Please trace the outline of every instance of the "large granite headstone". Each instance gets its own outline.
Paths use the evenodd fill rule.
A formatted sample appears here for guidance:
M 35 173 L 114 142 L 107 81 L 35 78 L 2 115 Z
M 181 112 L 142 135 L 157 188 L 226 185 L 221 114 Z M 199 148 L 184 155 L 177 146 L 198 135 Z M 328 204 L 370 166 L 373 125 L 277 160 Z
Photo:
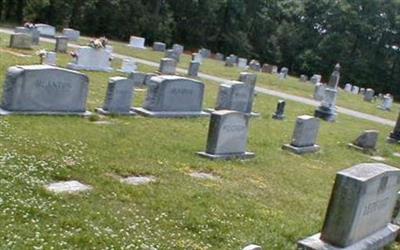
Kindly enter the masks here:
M 161 42 L 154 42 L 153 45 L 153 51 L 161 52 L 165 52 L 166 48 L 166 44 Z
M 68 64 L 67 67 L 74 70 L 81 70 L 98 71 L 102 71 L 109 72 L 113 70 L 111 66 L 110 57 L 111 59 L 111 52 L 104 49 L 96 49 L 88 46 L 84 46 L 79 48 L 76 52 L 77 56 L 73 62 Z
M 157 76 L 151 77 L 149 82 L 147 83 L 148 91 L 147 96 L 142 108 L 135 108 L 135 111 L 145 116 L 166 118 L 171 117 L 189 117 L 208 116 L 208 113 L 202 111 L 203 98 L 204 94 L 204 84 L 201 82 L 193 79 L 175 76 L 161 75 L 163 76 Z
M 34 27 L 30 28 L 24 27 L 16 27 L 14 30 L 15 33 L 22 33 L 30 35 L 32 38 L 32 44 L 34 45 L 38 45 L 40 40 L 40 32 Z
M 129 45 L 127 46 L 137 49 L 143 49 L 147 48 L 145 46 L 145 38 L 136 36 L 131 36 L 130 39 Z
M 283 145 L 282 149 L 290 151 L 297 154 L 313 153 L 319 151 L 320 146 L 316 144 L 316 140 L 318 136 L 320 124 L 319 119 L 311 116 L 305 115 L 297 117 L 296 123 L 291 143 Z
M 109 79 L 107 91 L 103 108 L 97 108 L 96 111 L 101 114 L 106 115 L 116 114 L 119 115 L 136 115 L 131 109 L 132 107 L 134 84 L 133 80 L 127 78 L 119 77 L 113 77 Z
M 171 75 L 175 75 L 176 73 L 176 68 L 177 64 L 176 60 L 169 58 L 163 58 L 160 63 L 159 70 L 160 73 L 162 74 Z
M 67 37 L 69 41 L 78 41 L 80 38 L 80 32 L 81 31 L 70 28 L 64 28 L 63 31 L 63 35 Z
M 254 154 L 246 151 L 248 135 L 249 117 L 243 113 L 234 111 L 222 110 L 220 111 L 216 111 L 211 114 L 207 143 L 205 152 L 198 152 L 199 155 L 210 159 L 225 159 L 241 158 L 239 159 L 251 158 L 255 156 Z
M 55 37 L 56 33 L 55 27 L 52 26 L 47 24 L 37 24 L 35 25 L 41 36 L 45 37 L 49 37 L 51 38 Z
M 11 48 L 22 49 L 31 49 L 32 47 L 32 37 L 30 34 L 20 33 L 10 34 L 10 46 Z
M 1 115 L 16 114 L 35 114 L 58 115 L 87 115 L 86 106 L 86 101 L 88 93 L 88 88 L 89 80 L 87 76 L 78 72 L 46 65 L 33 65 L 29 66 L 21 66 L 9 67 L 4 86 L 3 96 L 0 113 Z
M 382 249 L 395 241 L 400 229 L 400 227 L 390 223 L 400 187 L 400 170 L 384 164 L 376 163 L 371 164 L 360 164 L 348 169 L 343 170 L 337 173 L 323 227 L 320 233 L 298 242 L 298 249 L 305 250 L 329 250 L 342 249 L 361 250 Z
M 63 53 L 67 53 L 68 49 L 68 37 L 64 36 L 56 36 L 56 39 L 55 52 Z

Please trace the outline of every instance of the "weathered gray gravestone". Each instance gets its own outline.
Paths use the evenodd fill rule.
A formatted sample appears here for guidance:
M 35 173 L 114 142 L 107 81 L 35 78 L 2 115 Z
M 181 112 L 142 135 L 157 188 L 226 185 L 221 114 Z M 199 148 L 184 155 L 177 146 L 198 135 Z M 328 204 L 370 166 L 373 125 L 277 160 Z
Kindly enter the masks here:
M 362 151 L 366 153 L 371 153 L 375 151 L 376 151 L 376 146 L 378 138 L 379 132 L 375 130 L 366 130 L 352 143 L 349 144 L 349 147 Z
M 32 47 L 32 36 L 29 34 L 21 33 L 17 33 L 15 34 L 11 34 L 10 39 L 10 46 L 11 48 L 24 49 L 31 49 Z
M 207 49 L 203 48 L 199 50 L 199 54 L 204 58 L 209 58 L 211 54 L 211 51 Z
M 254 89 L 256 84 L 257 78 L 257 74 L 253 73 L 245 72 L 241 72 L 238 79 L 241 82 L 251 85 L 253 88 Z
M 367 89 L 366 90 L 364 96 L 364 101 L 368 102 L 372 102 L 374 98 L 375 92 L 373 89 L 369 88 Z
M 199 76 L 198 75 L 198 74 L 200 67 L 200 63 L 195 61 L 191 61 L 191 62 L 188 69 L 188 76 L 195 77 Z
M 166 48 L 166 44 L 161 42 L 154 42 L 153 45 L 153 50 L 156 51 L 161 52 L 165 52 Z
M 323 227 L 321 233 L 298 242 L 298 249 L 307 250 L 317 250 L 342 249 L 361 250 L 382 249 L 392 243 L 397 236 L 400 229 L 399 226 L 391 224 L 392 215 L 397 199 L 397 194 L 400 188 L 400 170 L 384 164 L 376 163 L 371 164 L 361 164 L 337 173 Z
M 184 46 L 179 44 L 174 44 L 172 48 L 174 52 L 175 51 L 179 56 L 184 52 Z
M 192 53 L 192 61 L 197 62 L 201 64 L 203 62 L 203 58 L 201 54 L 199 53 Z
M 210 159 L 224 159 L 224 160 L 236 158 L 245 159 L 254 157 L 254 154 L 246 151 L 248 135 L 249 117 L 243 113 L 234 111 L 222 110 L 220 111 L 216 111 L 211 114 L 211 118 L 209 128 L 206 150 L 205 152 L 198 152 L 199 155 Z
M 238 58 L 237 65 L 238 67 L 243 69 L 246 68 L 248 60 L 245 58 Z
M 322 76 L 317 74 L 315 74 L 311 77 L 310 81 L 315 85 L 321 82 Z
M 109 72 L 113 70 L 110 63 L 111 53 L 109 50 L 103 49 L 98 49 L 92 48 L 88 46 L 84 46 L 79 48 L 76 52 L 77 56 L 73 62 L 68 64 L 67 67 L 74 70 L 85 70 L 100 71 L 104 71 Z
M 145 79 L 146 81 L 147 74 L 142 72 L 134 72 L 130 74 L 129 74 L 128 78 L 132 80 L 133 82 L 134 87 L 139 88 L 143 88 L 145 84 Z
M 359 89 L 361 89 L 357 86 L 352 86 L 351 93 L 355 95 L 358 95 L 359 93 Z
M 259 61 L 252 59 L 254 60 L 251 60 L 249 64 L 249 68 L 254 71 L 259 72 L 261 70 L 261 66 L 259 62 Z
M 66 53 L 68 50 L 68 37 L 64 36 L 56 36 L 55 40 L 56 38 L 55 52 Z
M 315 85 L 313 98 L 318 101 L 322 101 L 324 98 L 326 86 L 325 85 L 321 83 L 318 83 Z
M 225 57 L 224 58 L 224 54 L 220 53 L 216 53 L 215 55 L 215 59 L 221 61 L 223 61 Z
M 389 143 L 399 143 L 400 141 L 400 115 L 399 113 L 397 120 L 397 121 L 393 130 L 390 134 L 387 140 Z
M 234 67 L 236 64 L 236 59 L 234 57 L 230 56 L 228 56 L 225 61 L 225 66 L 228 67 Z
M 286 79 L 288 75 L 289 69 L 285 67 L 284 67 L 282 68 L 281 69 L 280 74 L 280 78 L 282 79 Z
M 54 52 L 47 52 L 43 60 L 43 64 L 51 65 L 52 66 L 56 66 L 57 64 L 57 54 Z
M 261 71 L 265 73 L 270 73 L 271 75 L 272 71 L 272 67 L 274 66 L 267 64 L 263 64 Z
M 307 82 L 308 81 L 308 77 L 306 75 L 302 74 L 300 77 L 300 81 L 303 82 Z
M 313 153 L 319 151 L 320 146 L 316 144 L 316 138 L 317 140 L 320 124 L 319 119 L 307 115 L 303 115 L 298 117 L 296 123 L 294 131 L 292 138 L 292 142 L 289 144 L 285 144 L 282 148 L 297 154 Z
M 162 58 L 160 64 L 159 71 L 161 74 L 174 75 L 176 74 L 176 71 L 177 61 L 173 59 L 169 58 Z
M 365 93 L 365 88 L 360 88 L 359 94 L 362 95 L 366 94 Z
M 87 76 L 78 72 L 68 70 L 47 65 L 34 65 L 30 66 L 21 66 L 9 67 L 4 86 L 3 96 L 0 113 L 1 115 L 16 114 L 29 114 L 38 115 L 42 114 L 49 115 L 86 115 L 91 114 L 86 111 L 86 101 L 88 93 L 88 88 L 89 80 Z
M 56 33 L 55 27 L 52 26 L 47 24 L 37 24 L 35 25 L 37 29 L 40 33 L 41 36 L 47 37 L 51 37 L 51 38 L 55 37 Z
M 14 30 L 15 33 L 24 33 L 30 35 L 31 35 L 32 39 L 32 44 L 34 45 L 38 45 L 39 43 L 40 37 L 40 33 L 37 29 L 37 28 L 18 27 L 17 27 Z
M 133 98 L 134 88 L 134 84 L 133 80 L 127 78 L 119 77 L 113 77 L 109 79 L 107 91 L 103 108 L 97 108 L 96 111 L 101 114 L 106 115 L 116 114 L 119 115 L 136 115 L 131 109 Z
M 63 35 L 67 37 L 69 41 L 78 41 L 80 37 L 80 31 L 78 30 L 73 29 L 69 28 L 64 28 L 63 31 Z
M 337 90 L 336 89 L 326 88 L 324 92 L 324 96 L 320 106 L 315 110 L 315 117 L 317 117 L 329 122 L 335 122 L 337 116 L 336 107 Z
M 392 107 L 393 103 L 393 97 L 389 94 L 387 94 L 382 97 L 382 104 L 377 107 L 385 111 L 390 111 Z
M 273 119 L 279 120 L 283 120 L 285 117 L 284 113 L 285 109 L 286 102 L 284 101 L 286 100 L 279 100 L 277 105 L 276 112 L 272 115 Z
M 209 114 L 202 111 L 202 107 L 204 91 L 204 84 L 201 82 L 193 79 L 175 76 L 162 75 L 162 76 L 151 77 L 148 83 L 148 91 L 147 96 L 142 108 L 136 108 L 133 110 L 145 116 L 166 118 L 171 117 L 189 117 L 208 116 Z
M 180 60 L 180 54 L 173 50 L 174 49 L 168 49 L 170 50 L 166 50 L 165 53 L 165 57 L 168 58 L 173 59 L 177 62 L 181 61 Z
M 349 94 L 352 90 L 352 86 L 353 88 L 352 84 L 348 83 L 346 84 L 345 85 L 344 91 L 349 92 Z
M 331 75 L 330 79 L 328 83 L 328 87 L 332 89 L 337 89 L 338 85 L 339 85 L 340 77 L 340 68 L 341 70 L 340 64 L 336 64 L 334 70 Z

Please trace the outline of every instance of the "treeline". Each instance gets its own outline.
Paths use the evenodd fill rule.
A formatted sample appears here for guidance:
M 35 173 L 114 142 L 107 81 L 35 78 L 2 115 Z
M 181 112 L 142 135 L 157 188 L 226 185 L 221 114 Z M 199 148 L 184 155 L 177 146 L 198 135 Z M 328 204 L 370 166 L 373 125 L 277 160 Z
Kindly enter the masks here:
M 21 23 L 25 21 L 48 23 L 60 28 L 69 26 L 80 30 L 84 34 L 94 36 L 106 36 L 113 39 L 127 40 L 131 34 L 145 37 L 150 44 L 154 41 L 163 41 L 170 44 L 175 42 L 184 44 L 186 49 L 205 47 L 215 52 L 230 53 L 272 64 L 289 67 L 292 74 L 307 74 L 320 73 L 327 79 L 336 61 L 342 64 L 342 85 L 348 82 L 364 87 L 373 87 L 379 92 L 391 92 L 400 98 L 400 53 L 399 49 L 400 37 L 400 0 L 0 0 L 0 18 L 2 22 L 16 22 Z

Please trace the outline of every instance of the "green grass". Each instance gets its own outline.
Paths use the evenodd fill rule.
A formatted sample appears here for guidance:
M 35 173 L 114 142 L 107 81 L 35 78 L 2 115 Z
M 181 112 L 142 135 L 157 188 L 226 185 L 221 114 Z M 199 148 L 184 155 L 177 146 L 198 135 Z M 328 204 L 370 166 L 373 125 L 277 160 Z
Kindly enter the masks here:
M 296 117 L 302 114 L 313 114 L 313 107 L 288 101 L 285 121 L 276 121 L 270 118 L 278 99 L 258 94 L 254 110 L 262 113 L 261 118 L 252 119 L 248 149 L 258 154 L 255 159 L 247 161 L 213 162 L 197 157 L 194 153 L 205 148 L 209 119 L 151 119 L 140 117 L 108 117 L 103 119 L 112 123 L 111 125 L 97 125 L 87 119 L 75 117 L 35 117 L 13 116 L 0 118 L 0 228 L 0 249 L 30 249 L 41 246 L 45 249 L 124 249 L 150 249 L 150 246 L 161 249 L 240 249 L 250 243 L 260 244 L 266 249 L 294 249 L 297 241 L 320 231 L 336 172 L 359 163 L 372 162 L 368 156 L 347 148 L 346 144 L 366 129 L 376 129 L 380 131 L 378 154 L 387 158 L 387 163 L 399 167 L 400 159 L 391 155 L 399 150 L 398 146 L 386 144 L 385 139 L 391 128 L 340 114 L 336 124 L 322 122 L 318 142 L 323 150 L 319 153 L 303 156 L 297 156 L 281 150 L 281 145 L 290 141 Z M 90 193 L 74 195 L 55 195 L 44 191 L 43 184 L 55 181 L 74 179 L 90 185 L 94 188 Z M 117 74 L 86 72 L 90 79 L 90 92 L 87 107 L 91 110 L 102 105 L 108 78 Z M 16 64 L 30 64 L 39 62 L 37 57 L 21 58 L 0 51 L 0 83 L 3 84 L 7 68 Z M 157 182 L 149 185 L 134 187 L 122 184 L 112 175 L 152 175 L 157 177 Z M 195 180 L 187 175 L 192 171 L 205 171 L 220 176 L 221 180 L 216 182 Z M 217 85 L 206 81 L 205 107 L 213 107 L 216 99 Z M 133 105 L 140 106 L 146 92 L 136 92 L 136 97 Z M 70 60 L 69 56 L 59 54 L 60 65 L 65 65 Z M 5 36 L 1 36 L 0 49 L 7 49 Z M 140 70 L 154 72 L 154 68 L 141 66 Z M 31 54 L 35 51 L 13 51 Z

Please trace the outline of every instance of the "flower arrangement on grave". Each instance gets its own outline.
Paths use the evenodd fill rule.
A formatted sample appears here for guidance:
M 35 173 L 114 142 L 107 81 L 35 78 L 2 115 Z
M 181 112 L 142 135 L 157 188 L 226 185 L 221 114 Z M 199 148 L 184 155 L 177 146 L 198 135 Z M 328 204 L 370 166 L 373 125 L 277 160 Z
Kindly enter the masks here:
M 48 53 L 45 49 L 42 49 L 38 51 L 37 50 L 36 55 L 39 56 L 40 60 L 40 64 L 43 64 L 43 62 L 46 57 Z
M 75 59 L 79 58 L 78 57 L 78 55 L 75 51 L 71 51 L 70 54 L 71 57 Z
M 24 22 L 24 27 L 29 29 L 33 29 L 37 27 L 36 26 L 35 24 L 30 22 L 26 22 L 25 24 Z
M 107 47 L 105 46 L 107 46 L 109 42 L 107 38 L 103 37 L 95 39 L 91 39 L 88 45 L 90 47 L 96 49 L 102 49 Z

